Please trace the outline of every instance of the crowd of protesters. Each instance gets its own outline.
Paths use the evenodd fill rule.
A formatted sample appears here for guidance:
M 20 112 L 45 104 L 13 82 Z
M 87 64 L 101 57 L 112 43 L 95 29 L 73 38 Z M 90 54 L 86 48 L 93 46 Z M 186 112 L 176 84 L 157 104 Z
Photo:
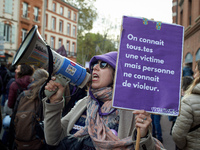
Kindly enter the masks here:
M 163 142 L 162 131 L 160 123 L 161 116 L 159 115 L 154 116 L 143 110 L 131 111 L 115 109 L 111 107 L 112 100 L 113 84 L 117 56 L 117 52 L 110 52 L 105 54 L 92 57 L 88 71 L 91 73 L 92 77 L 91 83 L 82 89 L 78 89 L 76 86 L 68 84 L 65 88 L 60 84 L 54 81 L 54 77 L 46 84 L 45 89 L 51 91 L 57 91 L 54 95 L 49 98 L 43 98 L 43 107 L 44 131 L 46 147 L 43 147 L 39 149 L 55 149 L 97 149 L 101 150 L 110 149 L 134 149 L 136 142 L 137 132 L 136 128 L 140 128 L 140 149 L 165 149 L 162 144 Z M 197 61 L 194 73 L 186 64 L 183 68 L 183 75 L 182 80 L 180 114 L 178 117 L 169 116 L 169 121 L 173 121 L 170 132 L 176 146 L 176 150 L 198 149 L 200 145 L 200 118 L 200 100 L 200 61 Z M 38 95 L 38 93 L 40 88 L 43 84 L 39 87 L 32 83 L 36 82 L 34 76 L 34 72 L 39 69 L 35 69 L 33 66 L 25 65 L 19 65 L 15 68 L 12 66 L 7 66 L 3 63 L 1 63 L 0 70 L 0 86 L 1 102 L 0 131 L 2 132 L 3 121 L 2 112 L 7 113 L 6 115 L 12 115 L 17 97 L 18 86 L 22 87 L 25 91 L 29 91 L 29 96 L 35 86 Z M 9 130 L 5 130 L 0 141 L 0 145 L 2 149 L 12 149 L 7 145 Z M 11 111 L 9 114 L 4 108 L 8 107 Z M 158 116 L 157 122 L 155 121 Z M 44 73 L 42 70 L 40 73 Z M 30 89 L 27 87 L 33 87 Z

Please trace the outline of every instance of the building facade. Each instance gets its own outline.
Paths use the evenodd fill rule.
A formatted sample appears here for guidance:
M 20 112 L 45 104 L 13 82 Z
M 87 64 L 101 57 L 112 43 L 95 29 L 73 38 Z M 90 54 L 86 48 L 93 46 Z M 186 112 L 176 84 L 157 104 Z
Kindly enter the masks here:
M 173 23 L 179 24 L 183 26 L 184 26 L 184 42 L 183 61 L 185 63 L 189 63 L 192 67 L 194 71 L 195 67 L 195 62 L 198 60 L 200 60 L 200 0 L 173 0 L 173 9 L 172 7 L 173 13 Z
M 63 0 L 0 0 L 1 5 L 0 6 L 0 60 L 8 63 L 12 63 L 13 58 L 27 34 L 34 25 L 38 25 L 38 30 L 46 42 L 47 44 L 51 46 L 52 50 L 56 50 L 63 46 L 65 47 L 68 58 L 76 62 L 77 42 L 77 35 L 78 13 L 78 9 Z
M 43 0 L 18 0 L 20 1 L 19 6 L 19 10 L 18 10 L 19 15 L 18 30 L 18 47 L 20 46 L 22 42 L 25 38 L 30 29 L 35 25 L 39 26 L 38 27 L 39 32 L 41 32 L 43 23 Z
M 18 46 L 18 23 L 19 15 L 18 11 L 19 5 L 19 0 L 0 0 L 1 5 L 0 6 L 0 62 L 4 62 L 8 63 L 10 58 L 12 58 L 14 55 Z
M 45 22 L 44 29 L 45 27 L 44 35 L 43 35 L 47 43 L 51 48 L 55 50 L 59 49 L 63 44 L 66 50 L 67 56 L 67 57 L 75 62 L 76 62 L 77 46 L 77 35 L 78 15 L 78 9 L 63 0 L 47 0 L 46 3 L 46 10 L 45 19 L 44 24 Z

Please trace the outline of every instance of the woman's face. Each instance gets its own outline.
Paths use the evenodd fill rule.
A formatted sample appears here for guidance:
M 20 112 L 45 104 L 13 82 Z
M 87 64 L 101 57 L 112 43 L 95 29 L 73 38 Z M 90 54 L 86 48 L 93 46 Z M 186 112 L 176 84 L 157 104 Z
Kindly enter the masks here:
M 114 69 L 109 65 L 108 65 L 104 68 L 100 68 L 100 64 L 99 63 L 102 61 L 98 61 L 98 64 L 94 66 L 93 68 L 92 77 L 92 86 L 91 84 L 92 88 L 94 88 L 95 89 L 109 86 L 112 82 L 113 84 L 114 73 Z
M 21 65 L 18 65 L 16 69 L 15 70 L 15 74 L 17 78 L 18 76 L 19 71 L 20 73 Z

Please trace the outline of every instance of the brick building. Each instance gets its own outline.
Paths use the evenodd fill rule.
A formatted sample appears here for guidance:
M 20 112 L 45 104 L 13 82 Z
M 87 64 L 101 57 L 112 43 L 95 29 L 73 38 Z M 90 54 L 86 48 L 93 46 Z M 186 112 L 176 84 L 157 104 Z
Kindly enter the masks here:
M 76 62 L 77 36 L 78 13 L 78 9 L 63 0 L 0 0 L 1 5 L 0 6 L 0 60 L 8 62 L 6 63 L 11 63 L 14 56 L 20 45 L 34 24 L 38 26 L 38 31 L 46 41 L 48 45 L 50 45 L 53 50 L 57 50 L 62 46 L 64 46 L 67 54 L 68 58 Z
M 44 37 L 47 43 L 52 49 L 56 50 L 60 48 L 62 45 L 66 49 L 67 57 L 75 62 L 76 62 L 77 36 L 78 16 L 78 9 L 63 0 L 46 0 L 45 14 L 44 27 Z
M 200 0 L 173 0 L 173 9 L 172 7 L 173 15 L 173 23 L 179 24 L 183 26 L 184 26 L 184 42 L 183 61 L 185 63 L 189 63 L 193 69 L 194 71 L 195 67 L 195 62 L 198 60 L 200 60 Z
M 43 5 L 43 0 L 20 0 L 19 9 L 19 15 L 18 32 L 18 48 L 22 42 L 26 36 L 26 35 L 31 28 L 35 25 L 39 26 L 38 27 L 39 32 L 41 32 L 42 28 L 43 18 L 42 19 L 43 13 L 42 15 Z

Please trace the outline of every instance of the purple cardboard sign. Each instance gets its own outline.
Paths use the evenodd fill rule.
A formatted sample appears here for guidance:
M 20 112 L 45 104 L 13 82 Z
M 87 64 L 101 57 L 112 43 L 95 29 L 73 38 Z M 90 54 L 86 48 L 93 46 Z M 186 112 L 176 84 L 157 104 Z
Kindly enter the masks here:
M 151 113 L 168 115 L 175 116 L 179 115 L 180 87 L 181 87 L 182 63 L 183 41 L 184 28 L 181 26 L 173 24 L 168 24 L 160 22 L 153 21 L 145 19 L 124 16 L 123 18 L 121 38 L 117 61 L 117 66 L 116 70 L 114 91 L 113 98 L 113 107 L 117 108 L 133 110 L 145 110 Z

